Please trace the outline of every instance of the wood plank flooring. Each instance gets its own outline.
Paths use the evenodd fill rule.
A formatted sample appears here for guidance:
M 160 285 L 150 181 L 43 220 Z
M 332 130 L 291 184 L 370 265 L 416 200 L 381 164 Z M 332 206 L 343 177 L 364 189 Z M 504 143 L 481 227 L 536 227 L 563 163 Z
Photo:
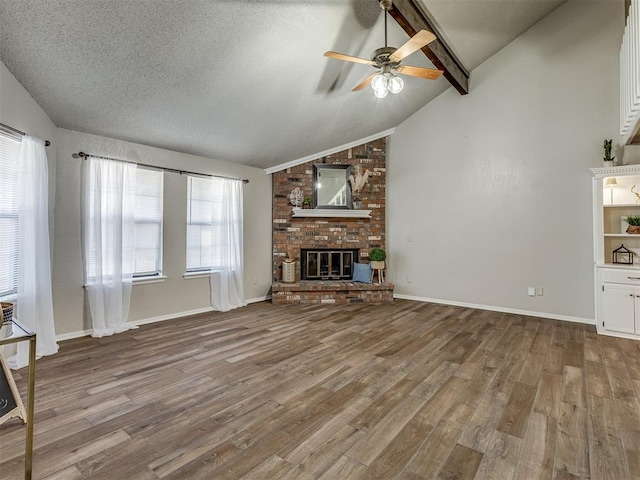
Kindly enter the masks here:
M 235 480 L 464 479 L 512 480 L 640 479 L 640 342 L 597 335 L 593 326 L 402 300 L 390 305 L 284 306 L 260 303 L 226 314 L 217 313 L 147 325 L 106 339 L 83 338 L 62 342 L 59 354 L 39 360 L 37 369 L 34 478 L 55 480 L 100 479 L 231 479 Z M 0 479 L 22 479 L 24 428 L 14 419 L 0 427 Z M 26 388 L 26 368 L 15 375 L 22 393 Z

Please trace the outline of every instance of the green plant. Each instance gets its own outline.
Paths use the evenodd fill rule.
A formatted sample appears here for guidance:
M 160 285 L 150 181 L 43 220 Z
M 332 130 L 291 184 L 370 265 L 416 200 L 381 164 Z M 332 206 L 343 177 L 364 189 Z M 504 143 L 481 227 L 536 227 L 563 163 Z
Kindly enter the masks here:
M 631 226 L 640 226 L 640 216 L 627 216 L 625 219 L 626 222 Z
M 384 261 L 386 258 L 386 252 L 381 248 L 374 248 L 369 252 L 369 257 L 370 261 Z
M 606 140 L 605 138 L 603 146 L 604 150 L 604 158 L 603 156 L 604 161 L 612 161 L 615 159 L 615 155 L 614 157 L 611 156 L 612 148 L 612 139 Z
M 311 199 L 309 197 L 305 197 L 303 200 L 303 206 L 311 206 Z

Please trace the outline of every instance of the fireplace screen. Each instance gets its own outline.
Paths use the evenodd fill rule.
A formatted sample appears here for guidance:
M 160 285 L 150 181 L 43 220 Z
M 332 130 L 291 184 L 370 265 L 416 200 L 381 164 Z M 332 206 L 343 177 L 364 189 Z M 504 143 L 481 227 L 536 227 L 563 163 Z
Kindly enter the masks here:
M 353 272 L 353 265 L 358 256 L 358 249 L 301 249 L 301 276 L 302 280 L 348 280 L 352 278 Z

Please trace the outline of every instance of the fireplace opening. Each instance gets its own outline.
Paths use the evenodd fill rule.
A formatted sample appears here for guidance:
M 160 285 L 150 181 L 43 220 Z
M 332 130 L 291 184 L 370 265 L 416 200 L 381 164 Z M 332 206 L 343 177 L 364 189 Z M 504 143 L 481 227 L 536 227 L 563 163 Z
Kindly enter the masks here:
M 353 268 L 354 263 L 359 256 L 359 249 L 301 249 L 301 280 L 350 280 L 353 275 Z

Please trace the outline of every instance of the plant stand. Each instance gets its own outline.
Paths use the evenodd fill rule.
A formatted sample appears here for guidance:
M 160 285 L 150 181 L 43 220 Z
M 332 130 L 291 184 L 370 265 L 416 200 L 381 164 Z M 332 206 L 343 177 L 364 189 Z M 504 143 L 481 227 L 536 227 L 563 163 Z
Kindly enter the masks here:
M 374 279 L 377 272 L 378 278 L 378 284 L 384 283 L 384 269 L 373 268 L 372 271 L 371 281 L 374 282 Z
M 384 283 L 384 273 L 385 263 L 382 259 L 382 261 L 377 261 L 371 260 L 370 264 L 372 271 L 371 281 L 373 282 L 375 277 L 376 271 L 378 275 L 378 284 L 383 283 Z

